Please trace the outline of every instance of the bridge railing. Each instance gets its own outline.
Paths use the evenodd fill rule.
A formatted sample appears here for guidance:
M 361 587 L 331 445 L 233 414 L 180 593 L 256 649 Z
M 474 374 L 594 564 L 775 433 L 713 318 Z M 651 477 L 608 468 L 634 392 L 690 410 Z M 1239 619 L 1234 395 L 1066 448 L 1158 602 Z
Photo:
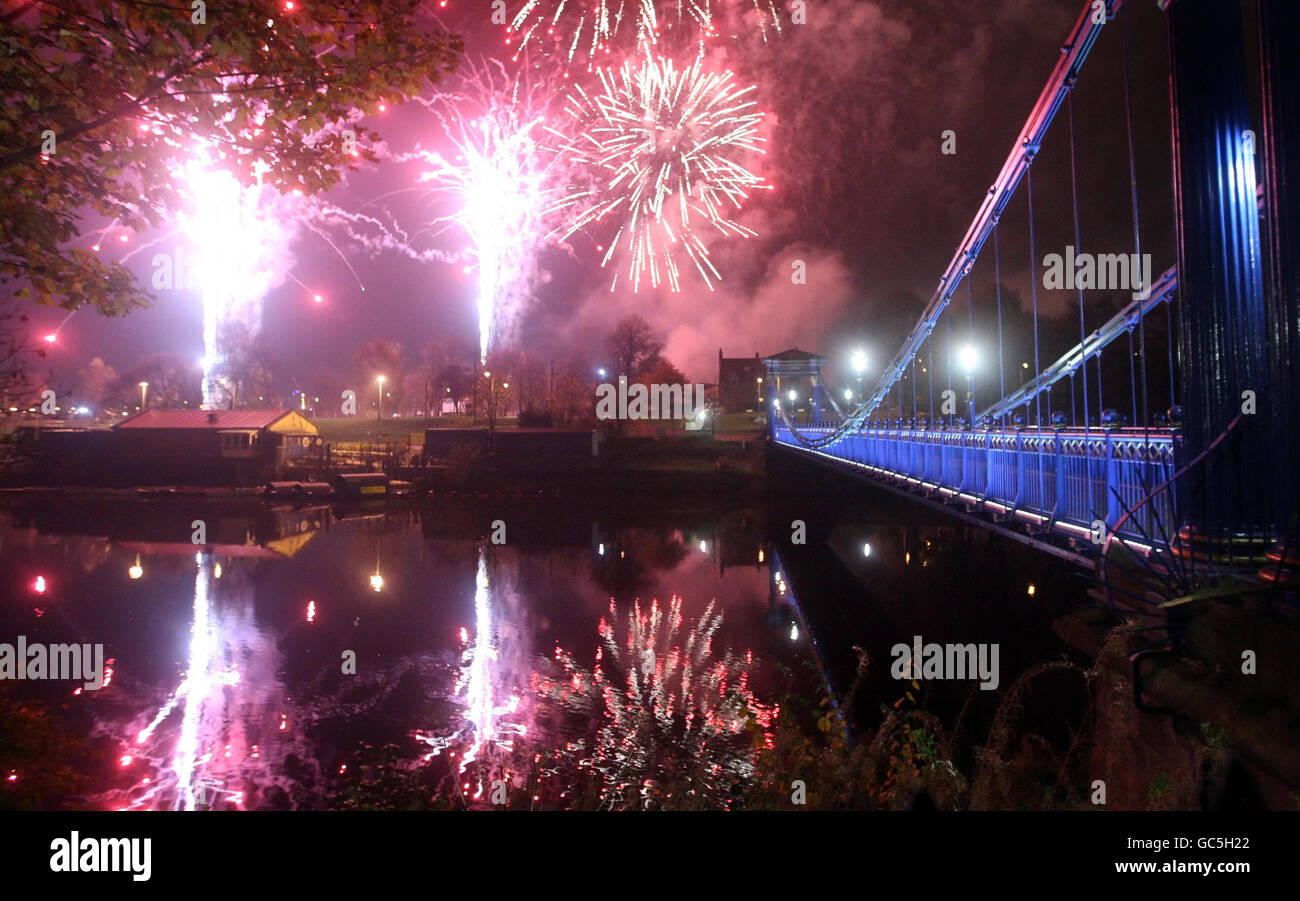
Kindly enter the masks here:
M 1100 519 L 1110 531 L 1129 509 L 1135 511 L 1118 533 L 1126 539 L 1144 544 L 1163 543 L 1175 528 L 1170 492 L 1148 496 L 1174 474 L 1175 433 L 1167 429 L 960 430 L 917 427 L 867 427 L 848 432 L 838 442 L 814 451 L 802 446 L 781 423 L 774 434 L 777 441 L 798 450 L 845 462 L 876 473 L 904 478 L 917 487 L 939 492 L 1074 534 L 1089 532 Z M 834 431 L 834 423 L 799 426 L 802 436 L 819 436 Z

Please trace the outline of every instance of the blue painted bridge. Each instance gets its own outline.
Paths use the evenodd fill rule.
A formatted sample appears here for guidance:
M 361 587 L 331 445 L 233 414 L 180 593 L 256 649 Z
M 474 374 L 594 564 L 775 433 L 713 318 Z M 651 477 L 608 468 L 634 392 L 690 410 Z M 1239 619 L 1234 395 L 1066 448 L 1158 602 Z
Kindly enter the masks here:
M 865 427 L 837 434 L 832 425 L 800 427 L 800 435 L 815 438 L 834 436 L 834 441 L 816 449 L 801 445 L 787 425 L 777 426 L 774 440 L 823 460 L 873 475 L 930 497 L 979 507 L 993 514 L 1090 541 L 1099 522 L 1108 530 L 1115 527 L 1127 543 L 1146 549 L 1165 535 L 1174 521 L 1170 493 L 1151 490 L 1169 481 L 1174 472 L 1176 434 L 1171 430 L 1114 429 L 1018 430 L 981 429 L 976 431 L 911 427 Z
M 822 357 L 795 349 L 767 358 L 766 388 L 771 438 L 779 447 L 1029 535 L 1065 534 L 1087 552 L 1108 549 L 1116 539 L 1138 550 L 1232 565 L 1299 558 L 1300 486 L 1300 352 L 1300 99 L 1300 4 L 1292 0 L 1254 0 L 1256 34 L 1243 28 L 1242 0 L 1169 0 L 1160 5 L 1169 36 L 1172 175 L 1177 261 L 1153 281 L 1143 260 L 1127 11 L 1122 0 L 1088 1 L 1062 45 L 1061 56 L 918 321 L 868 390 L 862 355 L 855 355 L 856 392 L 852 376 L 830 391 Z M 1107 138 L 1115 145 L 1127 139 L 1128 172 L 1117 173 L 1132 204 L 1131 244 L 1085 247 L 1080 230 L 1079 137 L 1072 100 L 1085 62 L 1104 36 L 1118 48 L 1125 97 L 1109 106 L 1121 120 Z M 1127 276 L 1125 302 L 1099 328 L 1086 331 L 1094 284 L 1077 284 L 1078 343 L 1050 363 L 1041 359 L 1038 283 L 1043 251 L 1090 252 L 1097 265 Z M 1037 241 L 1033 165 L 1059 112 L 1065 121 L 1072 205 L 1050 204 L 1047 212 L 1065 221 L 1072 246 L 1047 248 Z M 1021 185 L 1026 203 L 1033 335 L 1006 335 L 1002 275 L 1008 240 L 999 223 Z M 984 250 L 997 292 L 977 325 L 971 275 Z M 1022 348 L 1010 364 L 1019 384 L 1007 391 L 1007 345 Z M 1165 338 L 1153 354 L 1147 323 L 1155 321 Z M 950 306 L 964 281 L 966 298 L 960 317 Z M 1259 63 L 1258 79 L 1247 78 L 1247 59 Z

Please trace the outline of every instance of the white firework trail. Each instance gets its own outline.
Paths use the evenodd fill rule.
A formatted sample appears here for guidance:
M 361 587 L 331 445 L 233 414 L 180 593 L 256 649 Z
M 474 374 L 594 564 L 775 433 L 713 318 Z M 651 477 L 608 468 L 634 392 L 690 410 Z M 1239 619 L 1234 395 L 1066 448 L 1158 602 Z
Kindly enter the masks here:
M 463 67 L 464 91 L 422 102 L 438 116 L 455 153 L 449 157 L 432 150 L 418 150 L 400 159 L 421 161 L 430 166 L 419 180 L 433 185 L 433 193 L 450 197 L 455 209 L 434 221 L 436 225 L 456 225 L 469 238 L 478 276 L 477 313 L 481 362 L 485 360 L 498 329 L 510 325 L 528 298 L 537 276 L 537 254 L 547 232 L 542 219 L 556 187 L 556 161 L 538 142 L 545 124 L 546 104 L 541 85 L 508 75 L 502 63 L 495 60 Z

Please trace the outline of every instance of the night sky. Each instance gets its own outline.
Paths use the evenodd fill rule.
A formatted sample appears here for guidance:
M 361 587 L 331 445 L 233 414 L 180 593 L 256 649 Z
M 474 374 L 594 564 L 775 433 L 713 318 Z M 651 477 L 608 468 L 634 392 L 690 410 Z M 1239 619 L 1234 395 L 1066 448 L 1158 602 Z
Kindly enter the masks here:
M 738 27 L 711 43 L 708 64 L 756 85 L 768 152 L 754 164 L 775 190 L 756 192 L 736 219 L 759 233 L 756 239 L 711 239 L 710 248 L 724 281 L 711 293 L 692 270 L 683 276 L 683 291 L 609 292 L 612 269 L 602 270 L 592 241 L 574 238 L 572 255 L 548 248 L 538 259 L 544 282 L 518 316 L 512 342 L 543 358 L 603 362 L 605 337 L 619 318 L 637 311 L 666 337 L 665 355 L 695 381 L 715 381 L 717 348 L 732 356 L 773 353 L 794 345 L 844 359 L 852 346 L 867 347 L 876 374 L 920 313 L 1037 97 L 1083 4 L 1078 0 L 882 0 L 809 0 L 808 23 L 761 41 L 757 27 Z M 369 338 L 397 339 L 410 367 L 427 341 L 445 334 L 475 345 L 474 278 L 460 263 L 420 262 L 392 252 L 374 256 L 332 233 L 367 288 L 363 295 L 342 261 L 319 236 L 300 230 L 294 242 L 291 275 L 265 297 L 262 329 L 278 365 L 278 384 L 283 390 L 321 364 L 350 372 L 353 349 Z M 1120 22 L 1109 25 L 1084 69 L 1075 103 L 1080 160 L 1082 249 L 1108 253 L 1133 252 Z M 1143 244 L 1157 274 L 1173 263 L 1167 52 L 1163 15 L 1150 2 L 1129 4 Z M 96 355 L 122 372 L 150 353 L 175 353 L 197 361 L 202 354 L 199 299 L 196 292 L 164 292 L 152 308 L 109 321 L 83 309 L 69 320 L 48 360 L 62 383 Z M 1037 260 L 1072 243 L 1068 127 L 1063 106 L 1033 172 L 1039 223 Z M 419 165 L 390 161 L 350 175 L 328 201 L 350 211 L 381 195 L 418 186 Z M 463 35 L 470 55 L 508 57 L 503 28 L 490 24 L 487 0 L 451 0 L 440 14 L 446 27 Z M 1008 294 L 1029 303 L 1029 265 L 1023 185 L 1001 228 L 1002 272 Z M 367 122 L 381 132 L 392 157 L 438 139 L 438 121 L 417 104 L 405 104 Z M 378 207 L 415 234 L 438 209 L 427 197 L 411 192 L 385 198 Z M 976 315 L 992 312 L 992 241 L 975 269 Z M 1040 292 L 1040 308 L 1059 317 L 1077 313 L 1074 294 Z M 38 306 L 34 313 L 38 335 L 55 327 L 66 313 Z M 453 253 L 467 244 L 453 229 L 431 245 Z M 800 258 L 808 264 L 808 285 L 791 284 L 791 263 Z M 940 153 L 942 131 L 957 134 L 956 155 Z M 131 264 L 142 280 L 150 276 L 148 250 Z M 320 306 L 294 278 L 326 296 Z M 1044 348 L 1044 365 L 1067 348 Z

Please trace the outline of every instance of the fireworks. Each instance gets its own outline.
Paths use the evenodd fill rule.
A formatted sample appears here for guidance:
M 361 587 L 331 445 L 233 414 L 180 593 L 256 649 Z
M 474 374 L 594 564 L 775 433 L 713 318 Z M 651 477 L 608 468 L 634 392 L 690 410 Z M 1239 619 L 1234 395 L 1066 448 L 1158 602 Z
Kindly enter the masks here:
M 585 61 L 589 72 L 598 58 L 610 54 L 616 43 L 634 46 L 644 43 L 658 43 L 662 29 L 685 25 L 695 28 L 699 43 L 718 35 L 716 20 L 722 13 L 745 6 L 753 9 L 749 17 L 756 20 L 764 41 L 770 30 L 780 32 L 780 19 L 773 0 L 682 0 L 525 0 L 509 24 L 510 44 L 517 39 L 519 50 L 548 41 L 571 63 Z
M 559 144 L 557 153 L 574 168 L 576 184 L 552 209 L 567 213 L 568 223 L 558 230 L 564 240 L 574 233 L 608 220 L 618 221 L 618 229 L 602 260 L 602 267 L 620 252 L 628 259 L 628 274 L 636 291 L 645 273 L 656 288 L 665 279 L 673 292 L 681 291 L 677 253 L 685 254 L 710 287 L 720 277 L 697 229 L 704 224 L 724 235 L 754 236 L 754 232 L 729 218 L 731 210 L 740 208 L 749 190 L 762 186 L 762 179 L 740 163 L 746 154 L 763 152 L 757 132 L 762 117 L 749 97 L 754 87 L 738 87 L 731 72 L 707 73 L 700 57 L 687 69 L 678 69 L 672 60 L 648 54 L 639 65 L 626 61 L 618 71 L 599 70 L 600 91 L 592 95 L 578 86 L 570 97 L 566 110 L 576 129 L 572 136 L 547 128 Z
M 197 272 L 203 300 L 203 407 L 208 410 L 229 405 L 229 389 L 217 375 L 222 360 L 217 338 L 222 324 L 235 319 L 247 325 L 251 335 L 260 329 L 262 296 L 284 278 L 288 256 L 289 230 L 279 224 L 284 219 L 274 208 L 286 202 L 277 192 L 259 183 L 245 187 L 230 173 L 215 165 L 202 153 L 178 167 L 174 174 L 183 187 L 189 207 L 182 217 L 182 228 L 198 258 Z
M 492 64 L 501 75 L 494 79 L 491 67 L 470 68 L 466 77 L 471 90 L 469 95 L 446 95 L 427 104 L 435 111 L 455 149 L 454 161 L 432 151 L 420 151 L 417 156 L 434 167 L 422 175 L 421 181 L 435 183 L 438 191 L 452 194 L 458 209 L 437 221 L 457 224 L 469 237 L 477 263 L 479 284 L 477 304 L 481 363 L 485 358 L 499 320 L 515 311 L 524 300 L 535 271 L 535 252 L 545 232 L 541 219 L 549 197 L 554 158 L 543 153 L 534 136 L 544 126 L 543 103 L 534 102 L 535 90 L 505 76 L 500 63 Z

